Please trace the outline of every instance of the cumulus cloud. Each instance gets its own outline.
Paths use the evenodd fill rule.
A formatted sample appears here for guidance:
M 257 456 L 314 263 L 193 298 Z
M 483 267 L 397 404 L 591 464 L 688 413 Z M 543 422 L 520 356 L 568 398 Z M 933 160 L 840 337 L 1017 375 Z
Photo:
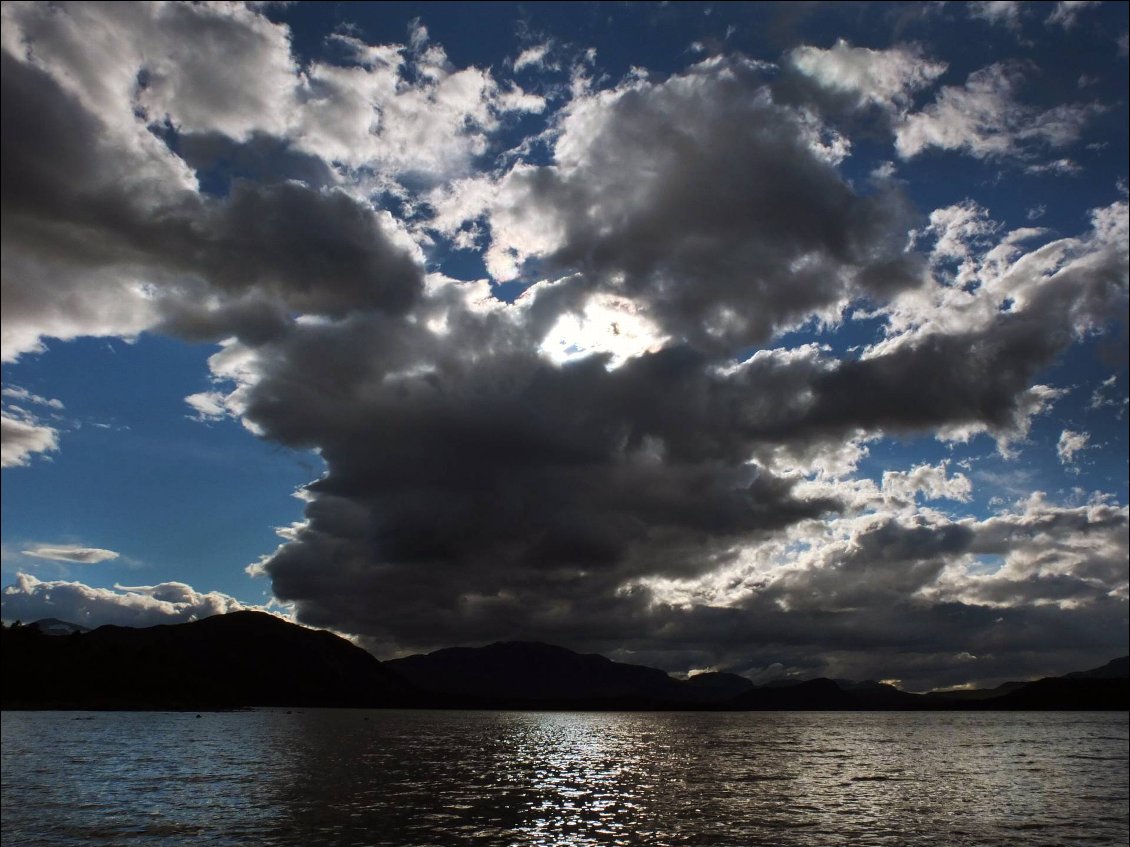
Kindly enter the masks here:
M 1073 466 L 1079 453 L 1087 448 L 1090 438 L 1088 433 L 1065 429 L 1061 433 L 1057 443 L 1057 454 L 1061 463 L 1067 466 Z
M 261 436 L 322 455 L 327 473 L 305 490 L 305 520 L 283 530 L 280 548 L 252 567 L 305 622 L 352 632 L 380 653 L 510 637 L 538 638 L 601 650 L 665 639 L 702 643 L 733 627 L 744 651 L 766 634 L 753 619 L 771 620 L 799 662 L 804 627 L 858 627 L 881 606 L 891 638 L 930 604 L 924 592 L 970 554 L 972 530 L 918 503 L 968 502 L 972 482 L 940 464 L 889 472 L 880 488 L 834 479 L 853 470 L 869 440 L 888 434 L 994 433 L 1006 446 L 1060 395 L 1033 380 L 1068 344 L 1125 298 L 1120 208 L 1097 211 L 1093 233 L 1028 250 L 1041 231 L 1008 232 L 973 204 L 937 212 L 911 246 L 906 236 L 910 213 L 896 193 L 861 194 L 840 176 L 821 127 L 801 108 L 777 103 L 753 66 L 723 57 L 657 83 L 635 78 L 601 91 L 581 86 L 559 117 L 549 164 L 522 163 L 436 191 L 435 230 L 452 236 L 471 219 L 485 226 L 488 267 L 497 279 L 526 278 L 534 284 L 510 306 L 492 299 L 486 283 L 462 284 L 431 274 L 406 314 L 368 307 L 228 341 L 211 362 L 217 385 L 188 402 L 202 416 L 233 414 Z M 851 357 L 814 345 L 733 353 L 819 314 L 831 322 L 855 298 L 868 298 L 889 324 L 886 338 Z M 789 563 L 797 544 L 811 549 L 810 567 Z M 859 652 L 876 643 L 873 632 L 852 643 Z M 860 658 L 844 647 L 844 668 Z
M 22 551 L 23 554 L 37 558 L 82 564 L 94 564 L 118 558 L 120 554 L 112 550 L 76 545 L 44 545 L 40 544 Z
M 955 473 L 948 477 L 945 463 L 935 466 L 924 464 L 914 467 L 910 472 L 888 471 L 884 472 L 882 480 L 882 488 L 884 492 L 913 502 L 916 494 L 921 493 L 928 499 L 937 499 L 941 498 L 965 502 L 970 499 L 972 491 L 972 483 L 963 473 Z
M 58 449 L 58 433 L 55 428 L 21 418 L 11 417 L 6 409 L 0 416 L 0 467 L 7 468 L 29 465 L 35 454 L 51 452 Z
M 919 48 L 912 46 L 898 46 L 885 50 L 853 47 L 841 38 L 832 48 L 823 49 L 806 45 L 795 49 L 788 55 L 792 66 L 821 86 L 851 96 L 857 106 L 875 105 L 891 111 L 902 111 L 909 107 L 913 93 L 927 87 L 946 70 L 947 64 L 925 58 Z
M 234 598 L 218 592 L 199 592 L 184 583 L 168 582 L 150 586 L 99 588 L 68 581 L 44 581 L 25 573 L 18 573 L 13 584 L 4 589 L 0 597 L 3 618 L 7 621 L 21 620 L 25 622 L 51 617 L 92 628 L 106 624 L 139 627 L 188 622 L 213 615 L 260 607 L 246 606 Z
M 819 527 L 799 527 L 727 569 L 723 576 L 680 583 L 656 581 L 649 588 L 661 604 L 633 621 L 637 627 L 656 627 L 639 642 L 706 645 L 693 657 L 703 663 L 740 672 L 776 661 L 815 674 L 861 678 L 892 671 L 911 691 L 971 679 L 990 682 L 1045 672 L 1049 662 L 1065 672 L 1079 666 L 1097 643 L 1112 655 L 1125 648 L 1125 635 L 1117 622 L 1125 616 L 1128 509 L 1098 502 L 1079 507 L 1056 506 L 1039 493 L 1010 510 L 985 520 L 953 519 L 935 511 L 892 513 L 879 501 L 862 514 L 838 518 Z
M 593 290 L 635 299 L 664 333 L 700 347 L 728 348 L 766 340 L 774 332 L 820 314 L 833 321 L 850 297 L 864 295 L 879 299 L 920 282 L 915 257 L 905 251 L 906 202 L 894 187 L 861 196 L 836 171 L 835 139 L 805 111 L 775 104 L 756 64 L 716 57 L 659 84 L 634 79 L 612 89 L 577 96 L 561 115 L 552 165 L 518 165 L 499 179 L 487 212 L 491 242 L 486 254 L 488 270 L 498 280 L 518 278 L 535 265 L 543 273 L 574 274 L 539 295 L 580 308 Z
M 5 5 L 3 221 L 3 360 L 41 349 L 42 337 L 125 336 L 159 327 L 194 340 L 271 334 L 294 312 L 339 316 L 348 309 L 377 307 L 403 313 L 419 293 L 422 257 L 401 223 L 347 190 L 339 172 L 368 172 L 373 188 L 397 191 L 397 178 L 457 174 L 479 153 L 506 113 L 541 110 L 544 102 L 477 69 L 456 70 L 419 27 L 408 45 L 370 46 L 345 35 L 338 38 L 356 59 L 352 65 L 314 64 L 300 71 L 290 55 L 288 30 L 245 7 L 155 4 L 131 9 L 82 4 L 59 9 L 19 3 Z M 254 162 L 256 177 L 201 191 L 200 178 L 216 160 Z

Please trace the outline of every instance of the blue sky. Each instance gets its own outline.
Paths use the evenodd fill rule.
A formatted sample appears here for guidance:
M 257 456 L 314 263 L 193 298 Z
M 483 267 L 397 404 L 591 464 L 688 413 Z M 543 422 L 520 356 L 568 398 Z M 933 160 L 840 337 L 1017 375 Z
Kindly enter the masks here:
M 912 689 L 1066 671 L 1127 651 L 1127 6 L 1119 3 L 996 4 L 488 4 L 436 3 L 4 7 L 3 617 L 149 624 L 259 605 L 350 635 L 382 657 L 457 643 L 536 638 L 683 671 L 713 666 L 751 674 L 889 675 Z

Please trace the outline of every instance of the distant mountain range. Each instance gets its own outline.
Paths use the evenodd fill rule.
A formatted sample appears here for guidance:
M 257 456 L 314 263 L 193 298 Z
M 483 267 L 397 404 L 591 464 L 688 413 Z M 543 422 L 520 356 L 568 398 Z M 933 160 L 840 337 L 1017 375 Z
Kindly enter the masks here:
M 1103 667 L 1035 681 L 1007 683 L 992 689 L 911 694 L 878 682 L 819 679 L 756 686 L 746 678 L 730 673 L 706 673 L 680 681 L 655 668 L 617 662 L 542 643 L 506 642 L 479 648 L 459 647 L 383 662 L 340 636 L 295 625 L 268 614 L 243 611 L 189 623 L 137 629 L 107 625 L 93 630 L 53 619 L 3 629 L 3 709 L 205 709 L 265 706 L 696 710 L 1037 709 L 1129 709 L 1130 657 L 1117 658 Z

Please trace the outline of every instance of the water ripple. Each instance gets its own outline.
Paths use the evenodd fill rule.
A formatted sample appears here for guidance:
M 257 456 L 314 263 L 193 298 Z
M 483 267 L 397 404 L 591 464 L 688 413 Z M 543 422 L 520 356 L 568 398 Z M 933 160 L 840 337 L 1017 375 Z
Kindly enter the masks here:
M 1125 844 L 1129 830 L 1126 714 L 852 713 L 617 713 L 413 712 L 345 710 L 264 710 L 194 716 L 164 713 L 4 713 L 1 835 L 5 847 L 229 845 L 412 847 L 434 845 L 686 847 L 690 845 L 929 847 Z

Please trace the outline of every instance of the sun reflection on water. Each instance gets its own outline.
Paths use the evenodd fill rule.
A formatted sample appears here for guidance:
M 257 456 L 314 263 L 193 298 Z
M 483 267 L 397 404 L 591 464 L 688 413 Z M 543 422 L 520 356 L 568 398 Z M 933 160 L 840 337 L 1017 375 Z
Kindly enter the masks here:
M 6 712 L 3 723 L 3 844 L 31 844 L 18 833 L 37 831 L 36 847 L 121 843 L 150 847 L 177 847 L 190 841 L 216 847 L 448 847 L 586 847 L 600 845 L 790 847 L 999 847 L 1039 843 L 1088 846 L 1127 843 L 1127 721 L 1123 715 L 939 714 L 376 712 L 341 710 L 297 710 L 212 714 L 199 721 L 175 714 L 102 714 L 75 719 Z

